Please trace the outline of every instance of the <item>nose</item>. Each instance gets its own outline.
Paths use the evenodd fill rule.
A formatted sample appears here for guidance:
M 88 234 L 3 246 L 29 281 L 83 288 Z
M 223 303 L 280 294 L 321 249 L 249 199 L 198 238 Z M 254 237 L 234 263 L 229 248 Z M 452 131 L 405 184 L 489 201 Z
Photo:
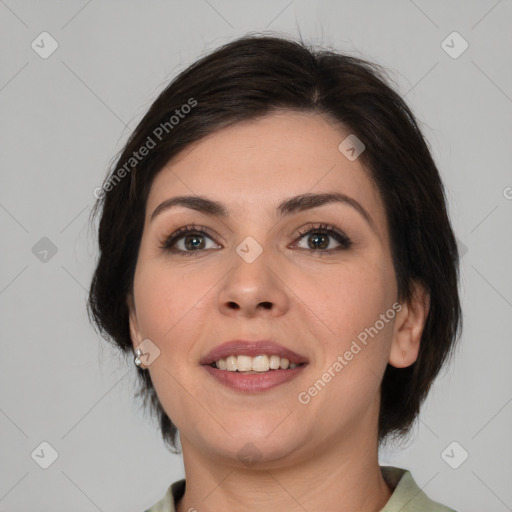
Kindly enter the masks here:
M 275 270 L 276 260 L 272 261 L 270 250 L 264 250 L 253 262 L 248 262 L 237 253 L 233 253 L 231 268 L 221 286 L 217 297 L 219 310 L 226 316 L 242 316 L 246 317 L 267 316 L 281 316 L 289 309 L 289 296 L 282 268 L 280 272 Z

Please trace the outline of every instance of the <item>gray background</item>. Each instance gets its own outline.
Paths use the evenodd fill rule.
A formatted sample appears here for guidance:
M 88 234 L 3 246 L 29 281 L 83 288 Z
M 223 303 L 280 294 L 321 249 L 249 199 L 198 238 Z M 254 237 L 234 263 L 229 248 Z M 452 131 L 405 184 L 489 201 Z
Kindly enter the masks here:
M 445 182 L 454 228 L 463 253 L 461 292 L 466 326 L 456 357 L 435 383 L 410 442 L 381 452 L 381 463 L 406 467 L 429 496 L 460 511 L 512 511 L 512 412 L 511 341 L 509 321 L 512 312 L 511 231 L 512 207 L 511 139 L 512 131 L 512 1 L 391 1 L 379 2 L 282 0 L 239 2 L 225 0 L 159 1 L 28 1 L 0 0 L 0 109 L 1 165 L 0 218 L 2 229 L 0 288 L 2 363 L 0 373 L 0 511 L 141 511 L 161 498 L 170 483 L 183 476 L 182 457 L 168 453 L 152 424 L 133 399 L 135 368 L 106 345 L 89 324 L 84 304 L 96 256 L 94 235 L 87 224 L 95 187 L 100 186 L 109 164 L 145 111 L 171 78 L 205 52 L 250 31 L 274 31 L 303 37 L 388 66 L 407 102 L 420 119 Z M 455 30 L 470 44 L 467 50 L 454 59 L 441 44 Z M 31 46 L 33 40 L 48 51 L 51 41 L 38 36 L 45 30 L 58 42 L 58 49 L 44 60 Z M 49 469 L 39 467 L 51 453 L 44 441 L 59 453 Z M 447 40 L 453 54 L 462 48 L 460 40 Z

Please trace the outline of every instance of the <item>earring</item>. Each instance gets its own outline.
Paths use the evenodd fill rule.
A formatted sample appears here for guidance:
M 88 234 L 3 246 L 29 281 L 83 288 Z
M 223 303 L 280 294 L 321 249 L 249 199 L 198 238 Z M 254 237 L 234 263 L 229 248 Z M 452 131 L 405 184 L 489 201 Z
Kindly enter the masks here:
M 139 348 L 135 350 L 135 355 L 134 362 L 137 367 L 140 367 L 141 363 L 140 356 L 144 355 L 142 349 Z

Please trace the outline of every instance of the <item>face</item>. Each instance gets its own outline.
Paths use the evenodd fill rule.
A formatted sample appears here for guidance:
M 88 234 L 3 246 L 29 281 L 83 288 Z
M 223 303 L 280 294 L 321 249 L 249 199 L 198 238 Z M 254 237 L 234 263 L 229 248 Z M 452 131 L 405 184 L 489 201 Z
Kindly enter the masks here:
M 380 385 L 396 333 L 397 311 L 397 290 L 383 203 L 359 158 L 351 161 L 337 148 L 349 134 L 318 114 L 282 112 L 226 128 L 187 148 L 156 175 L 147 201 L 145 222 L 135 275 L 130 321 L 134 347 L 147 338 L 156 357 L 147 367 L 162 405 L 179 430 L 181 442 L 211 456 L 237 463 L 237 452 L 252 442 L 263 462 L 297 461 L 339 442 L 355 442 L 362 434 L 376 433 Z M 305 362 L 290 379 L 267 389 L 243 391 L 218 380 L 200 362 L 211 350 L 229 340 L 270 340 L 300 355 Z M 225 216 L 179 204 L 152 214 L 163 201 L 180 196 L 200 196 L 224 205 Z M 341 194 L 349 200 L 335 201 L 278 209 L 279 204 L 303 194 Z M 188 225 L 191 232 L 177 232 Z M 163 247 L 177 231 L 176 238 Z

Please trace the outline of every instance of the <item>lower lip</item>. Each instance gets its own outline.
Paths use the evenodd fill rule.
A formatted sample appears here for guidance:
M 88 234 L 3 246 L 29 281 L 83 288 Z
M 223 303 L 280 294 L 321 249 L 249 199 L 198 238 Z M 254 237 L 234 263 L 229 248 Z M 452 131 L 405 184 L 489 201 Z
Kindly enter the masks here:
M 203 368 L 213 377 L 221 383 L 229 387 L 238 391 L 251 392 L 258 392 L 267 390 L 289 381 L 295 378 L 304 370 L 307 365 L 303 364 L 292 369 L 280 370 L 271 370 L 257 374 L 247 374 L 224 370 L 220 370 L 209 365 L 202 365 Z

